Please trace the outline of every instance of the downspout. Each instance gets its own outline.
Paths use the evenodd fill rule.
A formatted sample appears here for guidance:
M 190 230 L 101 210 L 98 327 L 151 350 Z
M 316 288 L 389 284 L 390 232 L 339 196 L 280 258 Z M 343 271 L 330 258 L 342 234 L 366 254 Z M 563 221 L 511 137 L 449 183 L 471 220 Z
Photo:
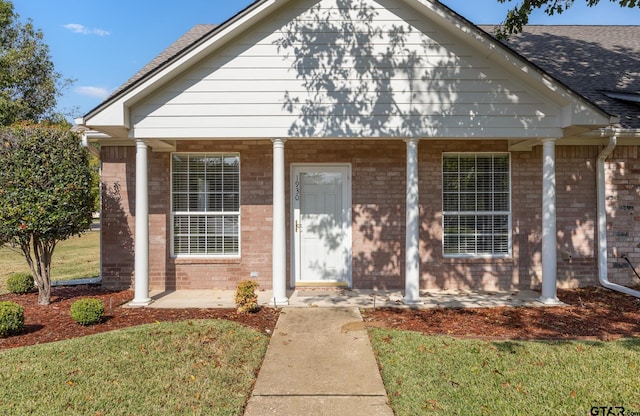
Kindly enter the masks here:
M 99 277 L 64 280 L 51 281 L 51 286 L 57 287 L 58 286 L 65 286 L 88 285 L 97 285 L 102 283 L 102 278 L 100 275 Z
M 607 251 L 607 231 L 606 226 L 607 222 L 605 184 L 605 161 L 612 153 L 616 146 L 617 142 L 616 132 L 612 131 L 609 137 L 609 143 L 600 153 L 597 160 L 597 211 L 598 225 L 597 229 L 598 233 L 598 271 L 600 284 L 606 288 L 634 296 L 640 298 L 640 291 L 631 289 L 621 285 L 610 282 L 608 278 Z

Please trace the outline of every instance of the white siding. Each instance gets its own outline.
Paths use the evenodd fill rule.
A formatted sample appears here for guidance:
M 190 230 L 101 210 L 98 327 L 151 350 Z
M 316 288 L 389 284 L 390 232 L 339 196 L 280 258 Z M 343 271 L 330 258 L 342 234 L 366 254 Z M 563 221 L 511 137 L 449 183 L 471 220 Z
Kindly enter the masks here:
M 240 137 L 522 137 L 553 136 L 559 132 L 560 107 L 474 49 L 468 47 L 446 32 L 457 28 L 444 28 L 420 17 L 414 10 L 403 8 L 386 9 L 371 0 L 323 0 L 294 2 L 295 7 L 268 17 L 244 36 L 203 61 L 131 109 L 135 138 Z M 339 10 L 335 3 L 351 5 L 352 10 Z M 397 6 L 401 2 L 388 2 Z

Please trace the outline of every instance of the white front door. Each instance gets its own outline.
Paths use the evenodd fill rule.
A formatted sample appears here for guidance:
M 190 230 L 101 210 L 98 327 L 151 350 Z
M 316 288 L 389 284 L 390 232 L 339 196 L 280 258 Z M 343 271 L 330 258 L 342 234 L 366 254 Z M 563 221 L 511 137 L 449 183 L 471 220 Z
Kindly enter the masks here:
M 346 165 L 294 165 L 292 169 L 293 249 L 293 263 L 296 285 L 340 285 L 351 286 L 351 188 L 350 167 Z

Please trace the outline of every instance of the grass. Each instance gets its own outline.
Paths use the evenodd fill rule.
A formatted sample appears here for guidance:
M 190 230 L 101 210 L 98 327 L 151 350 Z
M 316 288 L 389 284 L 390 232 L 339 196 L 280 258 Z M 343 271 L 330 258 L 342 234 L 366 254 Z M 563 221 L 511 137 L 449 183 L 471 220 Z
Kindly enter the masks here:
M 100 232 L 90 231 L 79 237 L 73 237 L 67 240 L 59 242 L 53 253 L 52 266 L 52 280 L 64 280 L 95 277 L 99 276 L 99 262 Z M 6 245 L 0 247 L 0 294 L 6 293 L 6 280 L 9 275 L 15 272 L 30 272 L 29 268 L 23 255 L 19 248 L 12 248 Z
M 604 414 L 590 413 L 593 406 L 625 407 L 627 411 L 640 411 L 640 339 L 636 338 L 609 342 L 568 341 L 564 342 L 494 341 L 459 339 L 443 336 L 427 336 L 414 332 L 372 328 L 370 335 L 393 410 L 397 416 L 438 414 L 447 415 L 548 414 Z
M 0 375 L 0 414 L 23 415 L 183 415 L 241 415 L 268 343 L 266 336 L 239 324 L 221 320 L 198 320 L 175 323 L 156 323 L 53 343 L 0 351 L 1 370 Z

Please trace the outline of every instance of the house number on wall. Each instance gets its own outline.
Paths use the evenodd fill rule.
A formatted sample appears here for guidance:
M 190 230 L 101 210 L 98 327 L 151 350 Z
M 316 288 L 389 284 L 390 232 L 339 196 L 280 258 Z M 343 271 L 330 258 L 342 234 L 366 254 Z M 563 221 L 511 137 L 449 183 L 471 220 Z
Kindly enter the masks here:
M 295 188 L 296 186 L 295 193 L 295 200 L 298 201 L 299 201 L 300 197 L 300 180 L 299 175 L 296 175 Z

